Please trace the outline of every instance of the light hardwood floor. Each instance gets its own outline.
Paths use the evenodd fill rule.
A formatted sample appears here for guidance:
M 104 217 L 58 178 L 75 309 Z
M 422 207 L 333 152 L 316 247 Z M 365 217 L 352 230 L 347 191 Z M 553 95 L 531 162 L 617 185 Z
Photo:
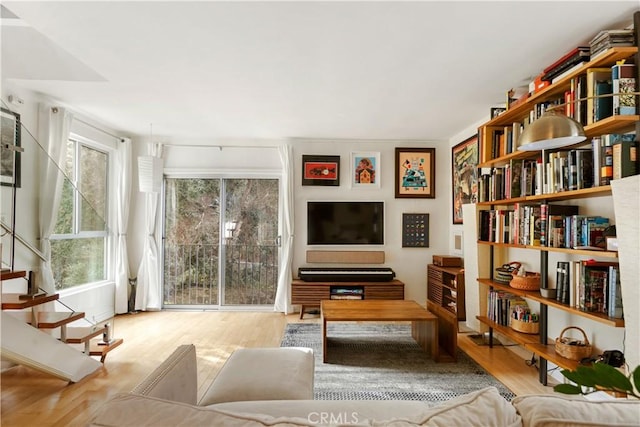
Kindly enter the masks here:
M 117 394 L 129 391 L 147 375 L 180 344 L 194 343 L 197 348 L 199 388 L 198 396 L 201 397 L 226 359 L 237 347 L 278 347 L 287 322 L 319 322 L 319 316 L 305 315 L 305 319 L 299 321 L 298 314 L 285 315 L 270 312 L 196 312 L 163 311 L 121 315 L 115 318 L 114 336 L 124 338 L 124 344 L 109 354 L 103 367 L 97 372 L 75 384 L 66 382 L 21 366 L 14 367 L 1 374 L 1 394 L 0 425 L 5 426 L 85 426 L 103 401 Z M 549 393 L 553 389 L 540 385 L 536 368 L 527 366 L 524 360 L 503 347 L 478 346 L 460 333 L 459 346 L 516 394 Z

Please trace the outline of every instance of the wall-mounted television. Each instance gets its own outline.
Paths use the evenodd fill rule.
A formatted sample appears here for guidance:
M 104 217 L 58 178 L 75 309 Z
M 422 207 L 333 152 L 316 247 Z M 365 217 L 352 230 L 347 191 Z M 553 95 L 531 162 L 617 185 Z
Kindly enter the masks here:
M 356 201 L 308 201 L 307 206 L 307 245 L 384 245 L 384 202 Z

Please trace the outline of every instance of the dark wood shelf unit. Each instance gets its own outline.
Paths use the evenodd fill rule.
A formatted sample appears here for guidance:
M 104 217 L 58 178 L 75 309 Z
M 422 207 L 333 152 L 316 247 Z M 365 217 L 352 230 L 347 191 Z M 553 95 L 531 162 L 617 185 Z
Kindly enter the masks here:
M 300 315 L 301 319 L 304 314 L 305 308 L 320 308 L 320 301 L 331 299 L 331 287 L 343 287 L 347 288 L 359 287 L 363 288 L 363 297 L 365 300 L 370 299 L 404 299 L 404 283 L 399 280 L 395 280 L 384 282 L 367 282 L 363 281 L 345 282 L 334 281 L 322 282 L 309 282 L 298 279 L 292 280 L 291 291 L 291 304 L 301 306 Z
M 457 344 L 458 322 L 466 319 L 464 269 L 460 267 L 442 267 L 430 263 L 427 267 L 427 309 L 438 317 L 438 340 L 441 354 L 447 354 L 452 360 L 456 360 Z

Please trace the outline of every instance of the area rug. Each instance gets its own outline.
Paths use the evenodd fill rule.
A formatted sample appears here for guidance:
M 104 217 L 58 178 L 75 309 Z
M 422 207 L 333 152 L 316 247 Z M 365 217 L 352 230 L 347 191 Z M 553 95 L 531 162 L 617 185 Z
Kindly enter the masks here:
M 489 386 L 495 386 L 503 397 L 509 401 L 515 397 L 513 393 L 459 349 L 456 363 L 435 363 L 413 339 L 408 324 L 340 323 L 328 323 L 327 333 L 328 363 L 322 363 L 321 328 L 320 324 L 302 323 L 290 323 L 286 327 L 281 347 L 309 347 L 315 351 L 315 382 L 314 399 L 321 400 L 416 400 L 436 404 L 460 395 Z

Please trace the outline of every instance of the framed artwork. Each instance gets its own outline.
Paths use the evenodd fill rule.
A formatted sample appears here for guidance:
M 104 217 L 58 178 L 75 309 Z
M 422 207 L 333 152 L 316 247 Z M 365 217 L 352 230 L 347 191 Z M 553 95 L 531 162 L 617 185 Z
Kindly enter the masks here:
M 302 185 L 319 186 L 340 186 L 340 156 L 302 155 Z
M 395 198 L 435 198 L 435 148 L 395 148 Z
M 351 176 L 350 180 L 352 188 L 369 188 L 380 187 L 380 152 L 351 152 Z
M 412 247 L 425 248 L 429 247 L 429 213 L 421 213 L 415 214 L 403 213 L 402 224 L 402 247 Z
M 491 107 L 490 110 L 490 115 L 491 119 L 493 119 L 497 117 L 501 114 L 506 111 L 506 108 L 500 107 Z
M 20 187 L 20 178 L 21 174 L 20 167 L 20 151 L 15 149 L 20 147 L 21 132 L 20 115 L 4 108 L 1 108 L 0 115 L 0 134 L 1 138 L 0 159 L 0 185 Z
M 478 195 L 478 173 L 477 169 L 478 161 L 478 139 L 476 134 L 462 142 L 452 148 L 452 191 L 453 199 L 452 203 L 453 209 L 453 224 L 463 224 L 462 211 L 462 205 L 469 203 L 476 203 Z

